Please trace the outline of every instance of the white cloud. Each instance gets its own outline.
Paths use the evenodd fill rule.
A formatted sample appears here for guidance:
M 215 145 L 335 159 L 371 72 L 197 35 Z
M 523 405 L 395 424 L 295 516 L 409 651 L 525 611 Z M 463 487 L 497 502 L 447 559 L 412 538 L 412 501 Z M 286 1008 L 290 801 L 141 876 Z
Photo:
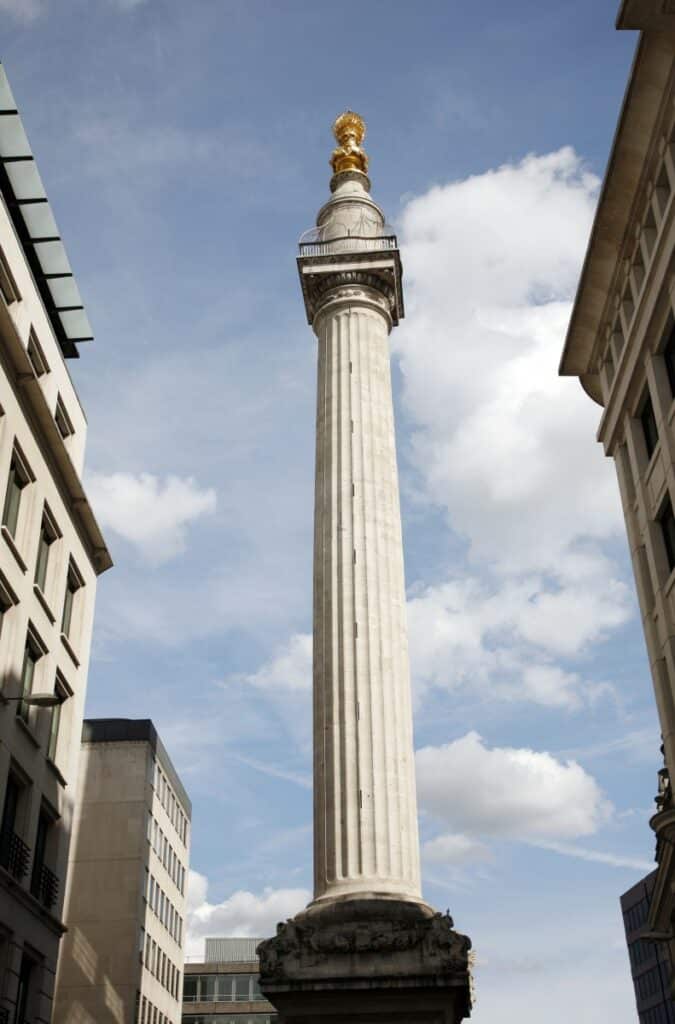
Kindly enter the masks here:
M 146 473 L 135 474 L 119 472 L 110 475 L 92 474 L 87 479 L 88 490 L 97 516 L 104 528 L 109 528 L 133 544 L 147 561 L 156 564 L 168 561 L 185 549 L 187 524 L 216 510 L 216 495 L 213 489 L 201 489 L 192 478 L 181 478 L 170 475 L 163 482 L 156 476 Z
M 594 833 L 608 818 L 612 809 L 594 778 L 574 761 L 560 762 L 548 753 L 522 748 L 487 748 L 477 733 L 472 732 L 445 746 L 422 748 L 416 754 L 418 791 L 421 807 L 450 829 L 473 836 L 487 836 L 522 840 L 543 839 L 569 839 Z
M 453 690 L 459 687 L 489 688 L 492 696 L 506 700 L 528 700 L 547 707 L 575 710 L 612 692 L 607 684 L 589 683 L 578 672 L 570 672 L 556 664 L 556 658 L 582 656 L 590 646 L 627 620 L 630 610 L 627 586 L 615 577 L 611 563 L 597 556 L 574 556 L 556 577 L 532 574 L 496 578 L 467 571 L 464 575 L 417 592 L 408 602 L 411 660 L 415 681 L 420 689 L 429 684 Z
M 265 937 L 274 934 L 277 923 L 293 916 L 309 902 L 311 895 L 306 889 L 276 889 L 266 888 L 260 896 L 240 889 L 221 903 L 213 904 L 208 902 L 208 882 L 205 876 L 191 869 L 188 890 L 186 953 L 193 956 L 203 955 L 203 939 L 208 936 L 234 936 Z
M 257 672 L 243 677 L 247 683 L 263 690 L 278 690 L 307 691 L 311 688 L 312 678 L 312 634 L 295 634 L 290 637 L 288 643 L 278 649 L 269 661 L 264 664 Z
M 593 440 L 599 411 L 575 382 L 558 378 L 557 368 L 574 288 L 592 216 L 597 185 L 570 148 L 543 157 L 529 156 L 521 162 L 433 190 L 406 205 L 402 225 L 410 315 L 395 339 L 401 356 L 405 400 L 418 426 L 412 455 L 429 497 L 447 507 L 453 526 L 470 540 L 472 553 L 510 570 L 553 568 L 578 536 L 605 538 L 617 530 L 621 521 L 614 477 Z
M 474 864 L 480 861 L 489 861 L 493 859 L 492 854 L 488 846 L 473 837 L 458 833 L 440 835 L 424 843 L 422 847 L 422 856 L 426 862 L 448 865 Z
M 34 20 L 43 14 L 47 8 L 42 0 L 0 0 L 0 10 L 14 17 L 21 22 L 28 23 Z

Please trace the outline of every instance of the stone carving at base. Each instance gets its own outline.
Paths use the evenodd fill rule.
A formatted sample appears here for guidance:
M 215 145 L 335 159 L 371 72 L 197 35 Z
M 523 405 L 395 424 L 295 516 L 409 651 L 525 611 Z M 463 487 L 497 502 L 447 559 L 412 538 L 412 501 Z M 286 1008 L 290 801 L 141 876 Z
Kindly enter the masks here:
M 289 981 L 336 970 L 341 973 L 340 961 L 349 960 L 348 974 L 353 977 L 361 975 L 372 977 L 373 972 L 420 976 L 435 975 L 455 975 L 468 977 L 470 940 L 453 929 L 453 920 L 449 914 L 436 913 L 419 905 L 380 900 L 351 900 L 340 906 L 307 911 L 290 920 L 278 924 L 276 936 L 262 942 L 258 948 L 262 984 L 266 980 Z

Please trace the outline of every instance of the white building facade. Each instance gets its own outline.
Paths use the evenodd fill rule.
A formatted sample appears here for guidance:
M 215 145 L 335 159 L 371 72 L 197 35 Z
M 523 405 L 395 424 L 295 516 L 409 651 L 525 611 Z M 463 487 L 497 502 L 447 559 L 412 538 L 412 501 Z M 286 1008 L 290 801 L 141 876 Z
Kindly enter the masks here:
M 76 285 L 3 68 L 0 64 L 0 503 L 0 925 L 0 1024 L 38 1024 L 49 1021 L 59 942 L 63 931 L 63 899 L 86 688 L 97 576 L 112 564 L 81 484 L 87 423 L 64 359 L 77 356 L 77 343 L 92 336 Z M 46 707 L 50 695 L 59 702 Z
M 675 776 L 675 392 L 675 13 L 659 0 L 623 0 L 616 27 L 641 30 L 638 45 L 614 139 L 562 357 L 560 373 L 578 376 L 584 389 L 602 408 L 597 437 L 615 463 L 662 736 L 665 767 L 660 770 L 656 815 L 650 820 L 657 837 L 656 856 L 658 867 L 643 938 L 669 942 L 675 955 L 675 805 L 671 783 Z

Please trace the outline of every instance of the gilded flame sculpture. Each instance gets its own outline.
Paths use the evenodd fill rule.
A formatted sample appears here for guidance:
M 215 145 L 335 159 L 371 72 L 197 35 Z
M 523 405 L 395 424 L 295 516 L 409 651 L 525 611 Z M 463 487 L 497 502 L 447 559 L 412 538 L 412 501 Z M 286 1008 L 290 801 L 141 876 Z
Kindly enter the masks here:
M 361 147 L 366 131 L 365 121 L 355 112 L 348 110 L 338 116 L 333 125 L 333 133 L 339 145 L 333 152 L 329 161 L 335 174 L 355 170 L 367 175 L 368 167 L 368 157 Z

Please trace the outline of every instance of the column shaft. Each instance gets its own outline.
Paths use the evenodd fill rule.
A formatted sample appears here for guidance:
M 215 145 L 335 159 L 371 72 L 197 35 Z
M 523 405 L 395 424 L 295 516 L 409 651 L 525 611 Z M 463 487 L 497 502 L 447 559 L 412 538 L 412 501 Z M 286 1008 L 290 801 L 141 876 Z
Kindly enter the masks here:
M 319 346 L 314 561 L 314 694 L 315 898 L 376 892 L 420 898 L 419 863 L 402 543 L 388 342 L 390 319 L 381 295 L 366 286 L 328 297 L 314 324 Z

